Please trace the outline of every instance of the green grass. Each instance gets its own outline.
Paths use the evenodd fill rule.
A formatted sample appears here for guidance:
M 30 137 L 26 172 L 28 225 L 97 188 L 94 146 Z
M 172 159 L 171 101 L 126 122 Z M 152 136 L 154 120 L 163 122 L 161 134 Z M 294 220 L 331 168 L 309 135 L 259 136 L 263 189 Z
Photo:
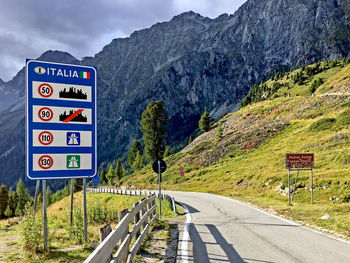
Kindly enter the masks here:
M 24 245 L 24 241 L 22 235 L 24 228 L 23 220 L 16 223 L 15 219 L 5 220 L 0 221 L 1 228 L 11 226 L 11 230 L 5 233 L 4 237 L 12 238 L 16 236 L 21 236 L 17 240 L 5 243 L 13 252 L 8 252 L 0 259 L 9 262 L 15 261 L 22 262 L 81 262 L 87 258 L 95 248 L 88 245 L 99 241 L 99 228 L 108 223 L 114 228 L 118 222 L 117 218 L 118 212 L 126 208 L 130 210 L 135 202 L 139 201 L 143 197 L 137 196 L 124 196 L 112 194 L 91 193 L 87 192 L 88 221 L 88 228 L 89 244 L 81 244 L 74 233 L 71 231 L 69 222 L 70 218 L 70 196 L 49 206 L 47 210 L 48 218 L 49 244 L 49 252 L 43 253 L 43 242 L 40 242 L 40 247 L 36 253 L 31 252 L 27 252 L 23 249 Z M 74 197 L 74 202 L 75 216 L 77 216 L 77 211 L 82 211 L 82 192 L 77 192 Z M 98 207 L 102 208 L 100 217 L 91 216 L 92 210 Z M 42 213 L 37 211 L 36 218 L 37 224 L 42 225 Z M 83 224 L 80 219 L 75 217 L 75 222 Z M 65 248 L 69 250 L 66 251 L 60 251 Z M 69 249 L 71 246 L 72 250 Z
M 350 239 L 350 224 L 349 220 L 350 204 L 350 175 L 349 171 L 350 153 L 349 96 L 323 96 L 326 87 L 333 92 L 338 92 L 349 82 L 350 66 L 343 67 L 337 66 L 314 76 L 302 85 L 292 85 L 280 89 L 278 97 L 249 105 L 226 117 L 223 127 L 223 138 L 219 141 L 215 139 L 215 129 L 195 139 L 190 146 L 178 154 L 165 158 L 169 168 L 163 175 L 163 187 L 170 190 L 194 191 L 214 193 L 254 203 L 261 207 L 274 210 L 283 216 L 310 225 L 324 228 Z M 299 175 L 298 186 L 293 206 L 288 206 L 288 197 L 280 191 L 286 186 L 287 174 L 285 167 L 285 153 L 315 153 L 314 182 L 314 206 L 310 201 L 310 173 L 305 171 Z M 156 175 L 147 167 L 141 172 L 133 174 L 126 183 L 130 183 L 141 188 L 156 188 Z M 314 97 L 309 94 L 309 87 L 313 80 L 320 77 L 326 82 L 318 88 Z M 185 167 L 185 177 L 181 178 L 178 170 L 180 166 Z M 330 220 L 318 219 L 326 214 L 332 215 Z M 290 93 L 290 97 L 283 95 L 284 91 Z M 290 82 L 285 78 L 279 81 Z
M 309 130 L 315 132 L 324 130 L 328 130 L 328 129 L 332 128 L 333 124 L 335 123 L 335 119 L 331 118 L 323 118 L 315 122 L 310 125 Z

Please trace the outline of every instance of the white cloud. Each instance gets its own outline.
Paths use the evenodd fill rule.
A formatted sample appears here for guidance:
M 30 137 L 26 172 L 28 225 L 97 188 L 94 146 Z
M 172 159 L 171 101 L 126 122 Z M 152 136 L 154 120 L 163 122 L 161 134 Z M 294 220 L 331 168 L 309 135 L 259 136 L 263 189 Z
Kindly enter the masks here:
M 223 13 L 232 13 L 246 0 L 165 0 L 88 0 L 84 1 L 80 0 L 62 0 L 58 1 L 38 0 L 31 1 L 25 0 L 2 1 L 2 6 L 0 10 L 0 77 L 9 81 L 24 65 L 25 58 L 35 58 L 47 50 L 59 50 L 68 52 L 79 59 L 85 56 L 92 56 L 99 51 L 114 38 L 129 36 L 133 31 L 149 27 L 157 22 L 168 21 L 174 16 L 186 11 L 191 10 L 205 16 L 213 18 Z

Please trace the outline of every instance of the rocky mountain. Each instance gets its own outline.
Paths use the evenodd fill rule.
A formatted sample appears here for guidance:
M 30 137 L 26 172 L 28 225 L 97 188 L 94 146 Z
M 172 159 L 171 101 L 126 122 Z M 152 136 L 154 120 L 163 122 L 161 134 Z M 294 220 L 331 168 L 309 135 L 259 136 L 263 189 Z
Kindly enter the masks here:
M 130 37 L 114 40 L 93 57 L 87 57 L 79 61 L 67 53 L 52 51 L 44 53 L 40 59 L 97 66 L 98 72 L 98 128 L 99 162 L 111 160 L 123 155 L 134 139 L 140 138 L 139 123 L 142 111 L 151 100 L 164 100 L 169 118 L 167 143 L 175 146 L 187 138 L 197 127 L 198 120 L 205 107 L 211 111 L 211 115 L 216 118 L 235 109 L 250 87 L 278 71 L 282 71 L 322 60 L 348 57 L 350 50 L 350 20 L 349 16 L 350 4 L 348 0 L 249 0 L 232 15 L 224 14 L 213 20 L 192 12 L 187 12 L 174 17 L 171 21 L 155 24 L 150 28 L 134 32 Z M 9 107 L 2 111 L 0 118 L 2 130 L 0 141 L 0 181 L 12 185 L 23 172 L 24 155 L 23 139 L 23 106 L 16 113 Z M 5 90 L 17 92 L 23 102 L 24 86 L 24 75 L 22 69 L 13 80 L 5 83 Z M 8 126 L 2 125 L 10 120 L 19 119 Z M 17 133 L 18 137 L 13 143 L 9 138 Z M 13 176 L 8 177 L 9 170 Z

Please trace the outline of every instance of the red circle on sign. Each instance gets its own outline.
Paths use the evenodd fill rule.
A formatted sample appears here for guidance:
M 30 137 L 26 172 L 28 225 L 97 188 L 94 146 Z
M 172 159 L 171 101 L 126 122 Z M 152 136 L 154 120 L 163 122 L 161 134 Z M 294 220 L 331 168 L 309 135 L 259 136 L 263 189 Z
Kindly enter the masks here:
M 51 96 L 53 92 L 53 88 L 48 84 L 46 83 L 44 83 L 40 85 L 38 89 L 38 91 L 41 96 L 46 98 Z M 45 95 L 47 94 L 43 94 L 41 88 L 43 87 L 46 86 L 48 87 L 50 91 L 49 90 L 49 94 Z
M 50 121 L 53 117 L 53 113 L 51 109 L 47 107 L 44 107 L 40 109 L 38 113 L 39 117 L 42 121 Z M 43 110 L 48 110 L 50 113 L 50 117 L 48 119 L 44 119 L 41 115 L 41 114 Z
M 182 167 L 179 167 L 180 172 L 181 171 L 184 171 L 184 167 L 180 166 Z
M 48 145 L 52 143 L 53 139 L 53 137 L 52 133 L 51 133 L 47 131 L 44 131 L 40 133 L 38 137 L 39 142 L 44 145 Z M 51 136 L 51 140 L 49 142 L 45 142 L 41 139 L 42 135 L 43 135 L 45 134 L 49 134 L 47 135 Z
M 184 172 L 182 170 L 180 173 L 180 176 L 184 176 Z
M 53 160 L 52 157 L 51 157 L 47 155 L 44 155 L 40 157 L 38 161 L 39 167 L 43 169 L 47 169 L 51 168 L 53 164 Z M 48 165 L 49 166 L 42 166 L 44 165 L 40 162 L 45 158 L 47 158 L 51 161 L 50 162 Z

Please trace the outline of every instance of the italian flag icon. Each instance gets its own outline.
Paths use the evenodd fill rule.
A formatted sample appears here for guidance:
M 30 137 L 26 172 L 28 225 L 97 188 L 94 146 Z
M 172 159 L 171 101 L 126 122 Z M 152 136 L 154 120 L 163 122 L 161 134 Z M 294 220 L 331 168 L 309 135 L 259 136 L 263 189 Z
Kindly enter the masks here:
M 90 72 L 80 72 L 80 78 L 89 79 L 90 79 Z

